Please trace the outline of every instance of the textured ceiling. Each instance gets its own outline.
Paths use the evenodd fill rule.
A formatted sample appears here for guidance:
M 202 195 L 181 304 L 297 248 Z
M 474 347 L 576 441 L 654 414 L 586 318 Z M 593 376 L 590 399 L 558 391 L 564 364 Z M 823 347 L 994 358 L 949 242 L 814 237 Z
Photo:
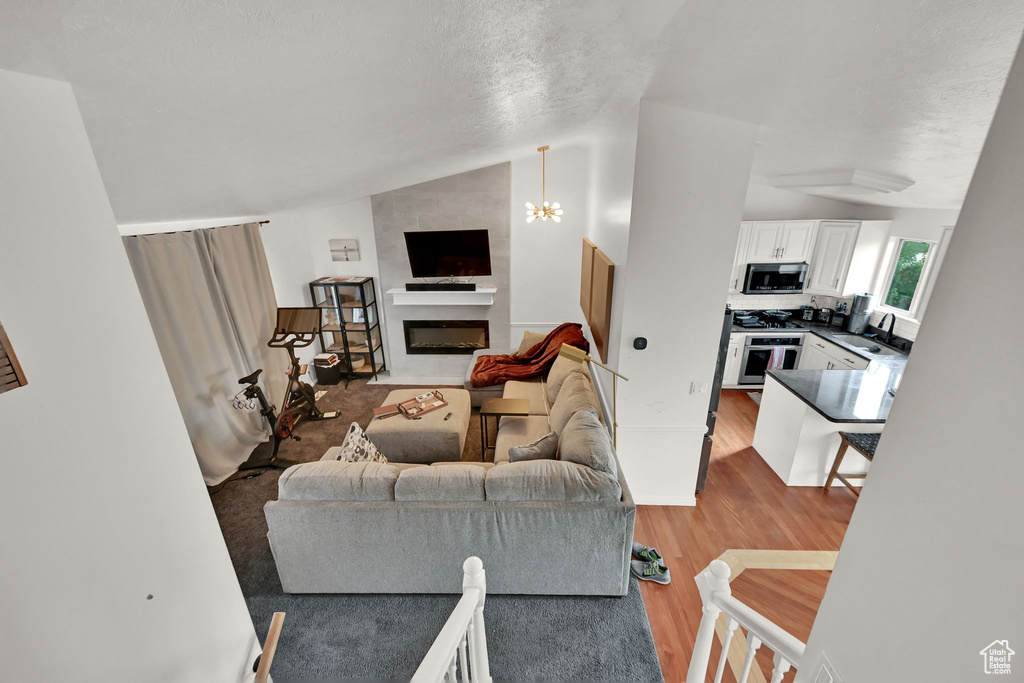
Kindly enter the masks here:
M 763 124 L 754 173 L 769 175 L 832 170 L 853 165 L 868 171 L 908 176 L 917 184 L 888 203 L 957 207 L 964 194 L 1024 22 L 1024 3 L 1008 0 L 925 2 L 886 0 L 646 0 L 642 3 L 522 0 L 516 2 L 431 0 L 364 3 L 317 0 L 187 0 L 135 3 L 118 0 L 5 0 L 0 16 L 0 67 L 68 80 L 73 83 L 118 222 L 258 214 L 358 197 L 528 154 L 539 144 L 569 140 L 619 116 L 643 96 Z

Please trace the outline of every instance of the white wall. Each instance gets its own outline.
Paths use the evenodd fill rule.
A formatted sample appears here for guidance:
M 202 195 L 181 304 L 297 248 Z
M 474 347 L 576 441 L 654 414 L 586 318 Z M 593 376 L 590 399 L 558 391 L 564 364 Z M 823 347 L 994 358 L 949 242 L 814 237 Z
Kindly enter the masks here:
M 627 274 L 629 237 L 640 108 L 639 104 L 616 123 L 610 126 L 599 135 L 594 145 L 590 177 L 591 190 L 590 197 L 589 222 L 586 235 L 615 265 L 608 353 L 605 363 L 613 367 L 618 367 L 621 333 L 624 284 Z M 596 373 L 594 378 L 600 391 L 610 400 L 611 392 L 606 373 Z
M 547 152 L 547 202 L 560 202 L 564 211 L 561 223 L 538 220 L 526 223 L 526 201 L 541 204 L 541 153 L 534 152 L 528 156 L 512 160 L 511 167 L 511 298 L 510 307 L 513 346 L 517 346 L 524 330 L 547 331 L 564 322 L 585 322 L 579 303 L 582 241 L 588 224 L 590 166 L 592 162 L 590 145 L 579 144 L 555 147 Z
M 618 368 L 631 381 L 619 384 L 619 455 L 634 494 L 639 503 L 694 504 L 694 490 L 710 395 L 689 395 L 690 382 L 712 383 L 728 281 L 747 188 L 756 130 L 753 125 L 644 101 L 640 107 L 628 249 L 628 270 L 616 287 L 623 287 L 622 328 Z M 649 339 L 646 351 L 633 350 L 632 340 L 639 335 Z
M 312 264 L 314 278 L 329 276 L 367 276 L 375 278 L 375 286 L 380 287 L 378 264 L 370 198 L 366 197 L 354 201 L 302 211 L 301 215 L 305 225 L 305 238 Z M 329 245 L 330 239 L 358 239 L 360 255 L 360 261 L 332 261 Z
M 1024 326 L 1019 316 L 1005 316 L 1005 304 L 995 292 L 1017 290 L 1024 285 L 1019 259 L 1024 250 L 1024 196 L 1019 185 L 1024 173 L 1024 53 L 1018 53 L 963 207 L 942 278 L 938 282 L 862 494 L 853 515 L 808 644 L 805 662 L 796 676 L 797 683 L 815 680 L 814 664 L 825 649 L 848 681 L 986 681 L 979 651 L 995 639 L 1007 639 L 1018 653 L 1013 662 L 1015 674 L 1024 669 L 1024 593 L 1019 579 L 1024 558 L 1024 538 L 1017 529 L 1024 516 L 1024 500 L 1018 491 L 1024 474 L 1020 445 L 1020 387 L 1024 382 L 1024 368 L 1013 361 Z M 979 341 L 977 326 L 963 323 L 966 310 L 973 320 L 994 321 Z
M 0 645 L 4 679 L 15 681 L 249 681 L 258 643 L 117 229 L 71 88 L 60 82 L 0 71 L 0 316 L 26 373 L 28 386 L 0 395 L 0 452 L 6 484 L 0 500 L 0 549 L 0 602 L 6 623 Z

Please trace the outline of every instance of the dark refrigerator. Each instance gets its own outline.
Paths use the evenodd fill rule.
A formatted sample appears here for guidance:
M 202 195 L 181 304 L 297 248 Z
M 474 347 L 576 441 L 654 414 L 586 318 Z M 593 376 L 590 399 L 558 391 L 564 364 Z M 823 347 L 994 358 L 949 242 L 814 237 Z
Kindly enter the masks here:
M 703 442 L 695 493 L 700 494 L 705 487 L 707 473 L 713 442 L 713 437 L 719 404 L 731 330 L 733 322 L 733 313 L 730 307 L 726 306 L 722 323 L 715 373 L 710 393 L 710 398 L 707 422 L 707 431 Z

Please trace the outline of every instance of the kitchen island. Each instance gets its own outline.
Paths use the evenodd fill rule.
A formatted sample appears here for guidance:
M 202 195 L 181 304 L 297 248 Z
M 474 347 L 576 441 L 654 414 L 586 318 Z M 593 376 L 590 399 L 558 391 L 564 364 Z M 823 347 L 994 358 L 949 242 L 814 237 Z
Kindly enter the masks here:
M 880 356 L 844 345 L 849 350 L 871 361 L 866 370 L 769 370 L 766 375 L 753 442 L 754 448 L 788 486 L 823 486 L 840 444 L 839 431 L 878 433 L 882 431 L 893 400 L 892 391 L 898 387 L 907 357 L 902 355 Z M 843 471 L 854 474 L 866 472 L 869 462 L 850 451 L 843 463 Z M 842 343 L 821 334 L 834 343 Z

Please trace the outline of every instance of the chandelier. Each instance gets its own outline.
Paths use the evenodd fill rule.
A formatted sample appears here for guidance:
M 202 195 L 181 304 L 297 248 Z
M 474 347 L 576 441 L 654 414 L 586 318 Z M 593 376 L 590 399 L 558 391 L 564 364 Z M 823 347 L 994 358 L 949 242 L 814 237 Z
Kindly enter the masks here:
M 545 152 L 550 149 L 549 146 L 544 146 L 537 149 L 542 155 L 542 206 L 537 206 L 528 201 L 526 202 L 527 214 L 527 223 L 531 223 L 536 219 L 546 220 L 550 218 L 556 223 L 560 223 L 563 212 L 558 202 L 548 203 L 545 196 L 546 172 L 546 161 Z

